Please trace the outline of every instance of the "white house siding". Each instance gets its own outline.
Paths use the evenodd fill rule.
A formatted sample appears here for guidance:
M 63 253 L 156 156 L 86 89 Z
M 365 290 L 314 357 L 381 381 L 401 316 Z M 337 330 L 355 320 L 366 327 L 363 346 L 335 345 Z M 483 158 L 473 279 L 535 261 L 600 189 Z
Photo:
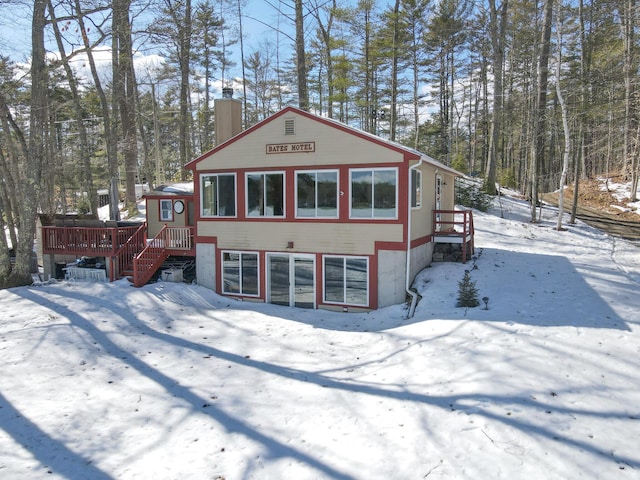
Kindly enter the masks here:
M 362 224 L 295 222 L 249 222 L 235 221 L 225 222 L 199 221 L 197 227 L 197 236 L 202 237 L 216 237 L 218 249 L 245 250 L 282 251 L 306 253 L 329 253 L 345 255 L 372 255 L 376 253 L 375 242 L 401 242 L 403 229 L 402 224 Z M 293 248 L 287 248 L 289 242 L 293 242 Z
M 216 248 L 215 244 L 203 243 L 198 243 L 196 246 L 196 255 L 197 259 L 196 266 L 196 273 L 197 283 L 202 286 L 215 290 L 216 286 Z
M 219 290 L 215 277 L 215 256 L 226 250 L 260 253 L 263 263 L 268 253 L 314 254 L 317 268 L 325 255 L 369 257 L 369 306 L 381 307 L 404 302 L 406 298 L 407 259 L 406 242 L 410 241 L 418 245 L 411 250 L 409 260 L 410 279 L 431 262 L 433 223 L 432 211 L 435 207 L 435 179 L 438 168 L 451 191 L 443 191 L 443 208 L 452 208 L 446 196 L 453 192 L 453 178 L 451 170 L 424 156 L 419 168 L 422 173 L 421 207 L 407 212 L 408 193 L 408 166 L 417 164 L 421 157 L 419 153 L 330 120 L 311 116 L 289 106 L 284 111 L 260 123 L 191 162 L 188 167 L 194 171 L 195 188 L 198 194 L 201 174 L 228 172 L 236 172 L 237 218 L 201 218 L 196 223 L 196 238 L 210 243 L 203 248 L 198 247 L 198 275 L 207 274 L 206 285 Z M 392 167 L 398 168 L 397 220 L 349 219 L 350 169 Z M 295 218 L 294 193 L 295 170 L 337 169 L 339 177 L 339 219 Z M 245 218 L 245 172 L 283 172 L 285 176 L 285 217 Z M 341 304 L 321 303 L 322 278 L 315 278 L 320 308 L 341 309 Z M 295 135 L 285 135 L 286 120 L 294 120 Z M 304 145 L 305 152 L 285 153 L 292 150 L 293 145 Z M 260 285 L 260 295 L 267 299 L 265 285 Z M 349 307 L 349 311 L 367 307 Z M 275 147 L 268 153 L 268 144 Z M 200 266 L 202 257 L 206 264 Z
M 378 288 L 377 292 L 378 298 L 378 308 L 400 303 L 404 302 L 406 298 L 405 279 L 406 251 L 395 251 L 381 250 L 378 254 Z
M 328 165 L 345 165 L 354 166 L 381 163 L 401 163 L 404 159 L 402 153 L 381 146 L 365 138 L 359 137 L 302 116 L 286 115 L 264 124 L 259 128 L 244 135 L 237 141 L 231 142 L 212 156 L 203 156 L 196 165 L 196 171 L 241 168 L 255 168 L 274 169 L 279 167 L 314 168 L 322 168 Z M 315 142 L 315 153 L 292 153 L 266 154 L 267 144 L 299 143 L 302 142 Z M 284 135 L 284 119 L 295 118 L 296 135 Z

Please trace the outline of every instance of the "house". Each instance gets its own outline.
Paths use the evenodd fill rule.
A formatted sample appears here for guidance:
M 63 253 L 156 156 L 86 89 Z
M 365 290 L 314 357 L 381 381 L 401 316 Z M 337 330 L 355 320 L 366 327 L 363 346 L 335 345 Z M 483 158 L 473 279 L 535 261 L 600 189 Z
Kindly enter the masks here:
M 473 220 L 470 210 L 454 210 L 456 171 L 419 152 L 332 120 L 290 106 L 248 129 L 241 132 L 241 104 L 227 91 L 215 104 L 217 146 L 185 165 L 194 174 L 192 188 L 164 187 L 145 194 L 147 222 L 141 226 L 111 224 L 89 229 L 77 226 L 42 226 L 42 243 L 50 272 L 59 256 L 101 255 L 110 281 L 127 276 L 135 286 L 142 286 L 164 269 L 173 269 L 171 262 L 188 261 L 194 262 L 196 283 L 238 300 L 344 311 L 367 311 L 411 300 L 410 316 L 418 299 L 410 287 L 416 275 L 434 260 L 436 245 L 457 246 L 462 262 L 473 252 Z
M 471 211 L 454 212 L 454 181 L 458 172 L 415 150 L 293 107 L 287 107 L 243 132 L 231 130 L 230 138 L 186 165 L 193 173 L 195 206 L 195 246 L 197 283 L 224 295 L 244 300 L 310 308 L 320 308 L 345 311 L 366 311 L 404 302 L 408 296 L 416 300 L 410 286 L 417 273 L 431 263 L 435 244 L 441 242 L 463 244 L 463 259 L 473 248 Z M 228 118 L 240 118 L 240 102 L 227 96 L 216 104 L 216 112 L 224 109 Z M 225 116 L 216 115 L 216 124 L 224 121 Z

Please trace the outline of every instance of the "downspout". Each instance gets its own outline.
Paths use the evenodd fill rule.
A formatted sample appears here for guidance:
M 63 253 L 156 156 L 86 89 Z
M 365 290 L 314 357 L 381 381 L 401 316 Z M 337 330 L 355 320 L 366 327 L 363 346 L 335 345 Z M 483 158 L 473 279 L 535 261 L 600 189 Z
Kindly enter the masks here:
M 411 272 L 411 244 L 412 232 L 411 228 L 412 222 L 412 196 L 411 183 L 412 171 L 417 169 L 423 163 L 423 158 L 421 155 L 418 163 L 410 167 L 408 171 L 408 191 L 409 193 L 407 197 L 408 207 L 407 238 L 406 261 L 405 288 L 406 292 L 412 298 L 407 318 L 412 318 L 414 314 L 418 299 L 418 294 L 410 289 L 410 284 L 411 280 L 410 276 Z

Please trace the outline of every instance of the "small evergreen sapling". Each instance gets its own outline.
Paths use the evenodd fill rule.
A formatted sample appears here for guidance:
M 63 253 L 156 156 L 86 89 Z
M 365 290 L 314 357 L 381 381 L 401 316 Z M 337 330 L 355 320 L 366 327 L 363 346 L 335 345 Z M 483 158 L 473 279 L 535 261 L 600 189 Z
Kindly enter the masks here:
M 477 307 L 480 303 L 478 299 L 478 291 L 475 285 L 475 282 L 471 280 L 469 271 L 465 269 L 465 273 L 463 278 L 458 284 L 459 289 L 458 292 L 457 307 Z

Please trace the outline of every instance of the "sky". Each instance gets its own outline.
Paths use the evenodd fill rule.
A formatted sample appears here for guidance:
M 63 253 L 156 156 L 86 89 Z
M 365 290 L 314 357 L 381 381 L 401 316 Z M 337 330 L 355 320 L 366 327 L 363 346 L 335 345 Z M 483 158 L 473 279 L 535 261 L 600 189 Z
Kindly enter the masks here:
M 158 282 L 136 289 L 125 280 L 112 283 L 54 281 L 0 291 L 0 477 L 8 479 L 360 479 L 640 479 L 640 247 L 579 223 L 557 232 L 555 210 L 545 207 L 541 224 L 529 223 L 529 206 L 516 196 L 506 196 L 487 213 L 475 211 L 476 255 L 468 263 L 437 263 L 422 271 L 413 284 L 421 296 L 413 318 L 407 318 L 407 305 L 396 305 L 365 314 L 317 311 L 235 301 L 193 284 Z M 458 285 L 467 270 L 487 306 L 456 308 Z
M 29 57 L 31 49 L 31 23 L 32 1 L 19 1 L 9 4 L 4 1 L 0 0 L 0 50 L 2 54 L 8 56 L 17 61 L 26 61 Z M 293 26 L 281 19 L 279 23 L 276 8 L 279 2 L 268 2 L 264 0 L 245 0 L 243 4 L 243 27 L 245 39 L 249 48 L 268 38 L 275 40 L 275 29 L 280 29 L 286 34 L 292 34 Z M 142 28 L 146 20 L 142 17 L 133 17 L 134 27 Z M 236 23 L 236 11 L 229 7 L 230 22 Z M 52 38 L 47 38 L 51 49 L 55 51 L 57 47 Z M 292 9 L 282 7 L 285 13 Z M 137 45 L 141 50 L 145 49 L 144 45 Z M 239 50 L 239 45 L 232 49 Z
M 273 43 L 276 39 L 276 30 L 280 29 L 284 34 L 281 38 L 282 48 L 289 49 L 291 43 L 286 37 L 287 33 L 293 35 L 293 25 L 282 18 L 278 21 L 277 9 L 279 2 L 272 2 L 264 0 L 243 0 L 243 26 L 245 55 L 249 55 L 255 49 L 261 49 L 264 42 L 269 41 Z M 31 23 L 32 1 L 19 1 L 10 5 L 5 4 L 0 0 L 0 54 L 8 57 L 18 63 L 28 63 L 31 52 Z M 137 48 L 135 61 L 138 80 L 143 85 L 157 80 L 155 71 L 164 60 L 159 51 L 149 43 L 143 44 L 138 43 L 133 47 Z M 236 66 L 229 69 L 225 79 L 219 77 L 213 86 L 221 92 L 223 79 L 226 85 L 233 78 L 241 78 L 240 45 L 237 43 L 228 49 L 235 58 Z M 98 65 L 103 64 L 104 80 L 108 80 L 111 74 L 110 67 L 111 55 L 108 45 L 93 52 Z M 84 77 L 90 80 L 91 76 L 88 64 L 81 55 L 74 62 L 76 71 L 84 72 Z M 142 29 L 148 20 L 141 16 L 133 16 L 134 28 Z M 58 49 L 53 37 L 45 37 L 49 51 L 57 53 Z M 236 11 L 229 6 L 229 22 L 236 23 Z M 282 7 L 285 13 L 291 12 L 291 7 Z M 73 29 L 70 33 L 73 38 Z

